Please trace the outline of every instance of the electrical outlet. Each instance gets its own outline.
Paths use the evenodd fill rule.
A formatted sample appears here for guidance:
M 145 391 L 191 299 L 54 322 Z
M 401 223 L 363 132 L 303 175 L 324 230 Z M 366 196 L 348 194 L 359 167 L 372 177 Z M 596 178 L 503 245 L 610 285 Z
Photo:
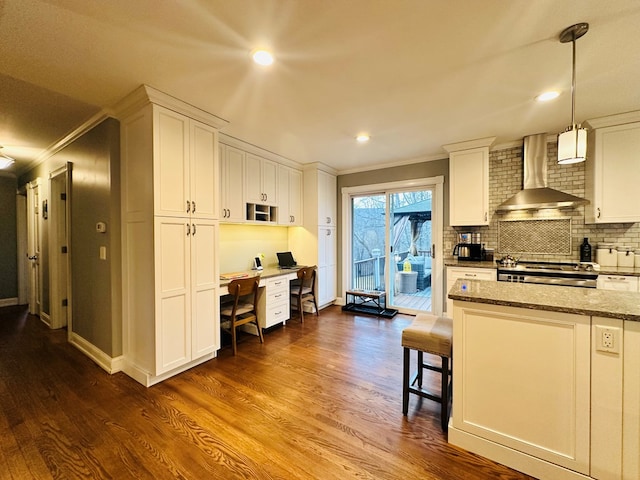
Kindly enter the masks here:
M 596 351 L 599 351 L 611 353 L 620 353 L 620 348 L 621 338 L 620 329 L 616 327 L 597 326 L 595 327 L 596 345 Z

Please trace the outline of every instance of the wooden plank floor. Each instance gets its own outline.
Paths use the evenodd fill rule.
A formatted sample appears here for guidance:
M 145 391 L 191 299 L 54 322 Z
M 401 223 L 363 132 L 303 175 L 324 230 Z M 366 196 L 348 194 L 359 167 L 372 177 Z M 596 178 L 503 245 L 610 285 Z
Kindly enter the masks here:
M 243 337 L 236 357 L 225 347 L 216 359 L 148 389 L 121 373 L 108 375 L 66 341 L 66 331 L 53 331 L 19 307 L 0 308 L 0 479 L 95 478 L 136 479 L 400 479 L 528 479 L 532 478 L 449 445 L 439 427 L 438 406 L 412 397 L 408 418 L 401 415 L 401 331 L 412 319 L 401 314 L 392 319 L 343 314 L 338 306 L 323 310 L 319 317 L 307 314 L 304 325 L 295 320 L 267 334 L 262 346 L 254 336 Z

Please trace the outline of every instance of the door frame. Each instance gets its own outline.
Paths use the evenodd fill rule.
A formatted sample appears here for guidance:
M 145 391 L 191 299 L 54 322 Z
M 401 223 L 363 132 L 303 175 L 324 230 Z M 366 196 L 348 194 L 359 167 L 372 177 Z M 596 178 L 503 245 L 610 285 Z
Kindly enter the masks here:
M 55 329 L 67 326 L 70 333 L 71 290 L 70 271 L 71 266 L 70 259 L 70 204 L 71 200 L 69 187 L 70 183 L 71 162 L 49 173 L 51 205 L 50 210 L 49 250 L 50 318 L 50 328 Z M 66 200 L 61 199 L 62 192 L 66 195 Z M 61 252 L 64 246 L 66 253 Z M 66 305 L 62 304 L 66 299 Z
M 433 189 L 432 208 L 432 237 L 434 254 L 432 260 L 432 313 L 437 316 L 442 315 L 442 293 L 444 285 L 442 246 L 443 242 L 443 220 L 444 210 L 443 195 L 444 176 L 431 177 L 350 187 L 343 187 L 341 191 L 342 197 L 342 268 L 341 295 L 344 300 L 352 273 L 352 264 L 350 260 L 352 255 L 351 236 L 352 215 L 350 197 L 354 195 L 375 194 L 387 194 L 389 190 L 414 190 L 422 188 Z M 385 236 L 386 247 L 385 260 L 388 264 L 392 254 L 390 250 L 390 230 L 387 225 Z M 390 280 L 388 274 L 385 280 L 385 287 L 388 291 L 390 285 Z

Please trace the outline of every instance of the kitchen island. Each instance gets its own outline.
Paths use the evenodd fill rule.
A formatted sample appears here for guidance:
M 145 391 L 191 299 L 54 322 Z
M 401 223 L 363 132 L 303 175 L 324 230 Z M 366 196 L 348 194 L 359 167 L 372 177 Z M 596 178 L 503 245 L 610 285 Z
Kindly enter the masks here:
M 640 479 L 640 294 L 568 287 L 473 280 L 458 280 L 449 291 L 454 318 L 453 406 L 449 429 L 449 442 L 541 479 Z

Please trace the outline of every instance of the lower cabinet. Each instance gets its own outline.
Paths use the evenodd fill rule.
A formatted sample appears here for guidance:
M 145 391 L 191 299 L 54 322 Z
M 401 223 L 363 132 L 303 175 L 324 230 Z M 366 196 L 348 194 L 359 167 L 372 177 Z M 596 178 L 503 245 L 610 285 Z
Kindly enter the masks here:
M 458 279 L 483 280 L 496 281 L 497 277 L 497 271 L 492 268 L 455 267 L 447 267 L 446 272 L 446 288 L 445 293 L 446 303 L 445 301 L 446 309 L 444 315 L 451 318 L 453 314 L 453 304 L 452 300 L 448 299 L 447 295 L 452 286 Z
M 290 279 L 296 275 L 284 275 L 266 279 L 265 284 L 265 288 L 262 296 L 259 310 L 265 313 L 259 316 L 259 323 L 262 328 L 267 328 L 280 323 L 286 323 L 290 316 Z
M 572 314 L 456 301 L 454 306 L 453 419 L 449 434 L 449 442 L 472 451 L 491 446 L 483 455 L 540 478 L 573 478 L 539 466 L 549 464 L 558 465 L 571 471 L 590 475 L 590 360 L 591 346 L 590 317 Z
M 319 227 L 318 232 L 318 258 L 317 289 L 317 298 L 319 307 L 326 305 L 332 302 L 336 299 L 336 278 L 337 274 L 336 261 L 336 249 L 337 245 L 336 234 L 336 227 Z
M 635 292 L 639 291 L 639 278 L 634 276 L 612 275 L 598 275 L 597 282 L 597 289 L 614 290 L 620 291 Z
M 142 384 L 149 386 L 214 356 L 219 346 L 219 317 L 218 278 L 215 260 L 215 249 L 217 244 L 218 226 L 217 221 L 174 217 L 155 217 L 153 228 L 153 244 L 151 248 L 142 240 L 147 238 L 145 223 L 127 223 L 125 237 L 127 245 L 123 270 L 125 288 L 123 298 L 125 316 L 124 321 L 124 371 Z

